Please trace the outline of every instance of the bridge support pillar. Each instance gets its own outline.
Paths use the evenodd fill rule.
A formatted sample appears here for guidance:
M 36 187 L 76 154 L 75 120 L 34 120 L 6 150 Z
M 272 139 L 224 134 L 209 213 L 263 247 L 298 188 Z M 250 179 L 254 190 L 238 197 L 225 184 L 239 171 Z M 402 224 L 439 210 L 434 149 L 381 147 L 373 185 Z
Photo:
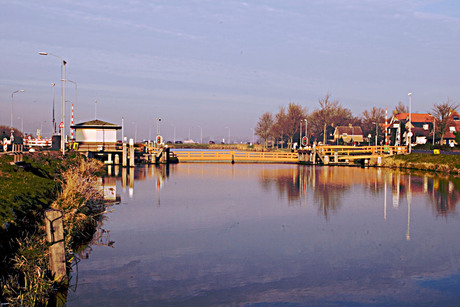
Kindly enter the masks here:
M 134 162 L 134 143 L 133 139 L 130 139 L 129 142 L 129 165 L 130 167 L 134 167 L 135 163 Z
M 124 141 L 123 143 L 122 152 L 122 166 L 125 167 L 127 166 L 127 145 Z

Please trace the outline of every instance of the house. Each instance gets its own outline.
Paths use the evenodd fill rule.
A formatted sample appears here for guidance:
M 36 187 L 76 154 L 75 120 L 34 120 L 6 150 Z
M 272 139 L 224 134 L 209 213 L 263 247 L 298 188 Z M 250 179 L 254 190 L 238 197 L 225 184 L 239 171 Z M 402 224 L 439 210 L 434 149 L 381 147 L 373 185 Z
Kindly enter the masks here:
M 334 138 L 334 143 L 338 143 L 340 141 L 344 143 L 344 144 L 353 143 L 359 143 L 363 142 L 363 132 L 360 126 L 356 126 L 351 125 L 347 126 L 337 126 L 335 129 L 333 134 Z
M 454 145 L 458 145 L 456 141 L 455 140 L 455 134 L 456 132 L 460 132 L 460 116 L 458 112 L 456 111 L 451 111 L 449 115 L 448 124 L 448 128 L 449 128 L 445 133 L 443 139 L 443 144 L 440 145 L 444 145 L 451 144 Z
M 71 126 L 71 128 L 75 130 L 75 134 L 74 149 L 86 151 L 92 151 L 115 150 L 117 142 L 117 130 L 121 130 L 121 126 L 96 119 L 89 121 L 77 124 Z
M 390 143 L 395 146 L 408 145 L 409 141 L 409 127 L 412 134 L 411 139 L 411 143 L 420 144 L 425 144 L 433 135 L 433 124 L 435 119 L 431 114 L 425 113 L 400 113 L 393 115 L 388 126 L 389 126 Z

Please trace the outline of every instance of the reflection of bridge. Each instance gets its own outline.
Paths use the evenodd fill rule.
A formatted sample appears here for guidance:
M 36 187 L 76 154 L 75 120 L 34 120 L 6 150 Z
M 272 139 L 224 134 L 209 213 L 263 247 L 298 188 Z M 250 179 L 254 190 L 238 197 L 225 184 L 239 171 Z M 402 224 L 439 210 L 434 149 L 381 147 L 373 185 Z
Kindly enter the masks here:
M 368 146 L 364 147 L 346 146 L 316 146 L 294 152 L 262 152 L 240 151 L 220 151 L 204 150 L 174 151 L 180 162 L 228 162 L 275 163 L 295 163 L 320 164 L 345 164 L 363 161 L 392 155 L 397 154 L 402 154 L 406 152 L 406 147 L 398 146 Z

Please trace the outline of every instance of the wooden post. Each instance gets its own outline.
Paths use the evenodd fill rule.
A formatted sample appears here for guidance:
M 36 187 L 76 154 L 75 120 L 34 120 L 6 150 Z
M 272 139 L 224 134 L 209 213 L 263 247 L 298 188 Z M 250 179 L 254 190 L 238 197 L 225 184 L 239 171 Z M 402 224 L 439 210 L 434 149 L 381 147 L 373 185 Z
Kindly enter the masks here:
M 65 278 L 67 278 L 65 256 L 65 250 L 64 233 L 62 215 L 62 211 L 50 209 L 45 211 L 45 223 L 47 236 L 47 240 L 50 244 L 49 251 L 49 263 L 50 269 L 54 276 L 55 280 L 61 281 Z
M 135 166 L 134 159 L 134 143 L 133 139 L 130 139 L 129 142 L 129 165 L 130 167 L 134 167 Z
M 123 143 L 122 152 L 122 166 L 125 167 L 127 166 L 127 145 L 124 141 Z

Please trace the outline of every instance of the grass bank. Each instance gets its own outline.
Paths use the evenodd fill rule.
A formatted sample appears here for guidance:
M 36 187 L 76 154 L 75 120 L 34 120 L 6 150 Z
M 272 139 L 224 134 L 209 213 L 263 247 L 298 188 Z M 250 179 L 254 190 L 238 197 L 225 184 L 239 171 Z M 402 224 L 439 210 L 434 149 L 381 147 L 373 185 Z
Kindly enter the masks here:
M 454 175 L 460 175 L 460 155 L 428 154 L 416 153 L 412 153 L 407 155 L 397 155 L 390 157 L 385 158 L 382 162 L 382 166 L 386 167 L 410 169 L 446 173 Z
M 71 261 L 74 248 L 85 238 L 90 238 L 94 229 L 95 221 L 103 210 L 102 197 L 95 183 L 97 174 L 103 170 L 103 164 L 95 160 L 89 160 L 79 155 L 68 154 L 64 159 L 58 152 L 29 154 L 24 157 L 25 164 L 21 166 L 11 164 L 12 158 L 4 155 L 0 159 L 0 235 L 0 259 L 1 263 L 0 278 L 1 287 L 0 292 L 0 303 L 7 303 L 11 306 L 46 306 L 55 293 L 61 292 L 66 284 L 55 280 L 48 269 L 48 248 L 44 226 L 44 211 L 49 208 L 63 210 L 67 260 Z

